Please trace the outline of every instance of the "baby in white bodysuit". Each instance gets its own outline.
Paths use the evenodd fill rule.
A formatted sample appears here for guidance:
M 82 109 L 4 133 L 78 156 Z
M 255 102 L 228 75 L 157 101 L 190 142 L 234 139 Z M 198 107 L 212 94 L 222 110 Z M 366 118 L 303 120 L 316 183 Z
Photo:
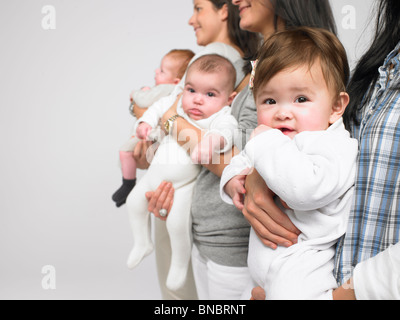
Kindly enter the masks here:
M 128 267 L 133 268 L 143 260 L 153 249 L 150 228 L 150 215 L 147 209 L 148 203 L 144 193 L 150 190 L 155 190 L 162 181 L 170 181 L 175 189 L 174 202 L 167 220 L 167 228 L 170 238 L 172 251 L 171 264 L 167 280 L 167 287 L 171 290 L 177 290 L 182 286 L 185 280 L 191 256 L 192 243 L 191 238 L 191 225 L 190 212 L 193 189 L 197 177 L 200 171 L 200 165 L 194 163 L 207 163 L 211 161 L 213 153 L 223 153 L 232 149 L 235 132 L 238 126 L 236 119 L 231 115 L 230 105 L 236 95 L 234 91 L 236 76 L 235 68 L 228 60 L 218 55 L 204 55 L 193 62 L 188 69 L 182 98 L 177 110 L 177 115 L 171 118 L 169 122 L 169 132 L 176 117 L 182 117 L 197 127 L 204 130 L 205 135 L 201 141 L 191 153 L 191 158 L 185 149 L 178 144 L 176 138 L 167 135 L 161 142 L 147 172 L 128 197 L 127 204 L 134 241 L 134 246 L 128 258 Z M 157 124 L 165 111 L 164 105 L 157 108 L 153 106 L 137 121 L 137 137 L 145 139 L 154 127 L 150 124 Z
M 332 299 L 332 292 L 337 286 L 333 273 L 333 262 L 337 240 L 345 233 L 352 199 L 358 149 L 357 141 L 351 138 L 343 123 L 342 116 L 349 101 L 349 97 L 345 90 L 349 75 L 349 68 L 345 50 L 339 40 L 330 32 L 318 29 L 300 28 L 277 33 L 265 42 L 258 60 L 253 81 L 253 90 L 257 108 L 259 126 L 241 154 L 235 157 L 225 170 L 221 179 L 221 196 L 228 203 L 233 203 L 242 211 L 245 192 L 244 184 L 246 176 L 253 168 L 257 170 L 268 186 L 276 195 L 276 202 L 301 232 L 298 243 L 289 248 L 279 247 L 275 250 L 265 246 L 252 229 L 250 237 L 248 263 L 253 282 L 242 298 L 249 299 L 252 287 L 257 286 L 264 288 L 267 299 Z

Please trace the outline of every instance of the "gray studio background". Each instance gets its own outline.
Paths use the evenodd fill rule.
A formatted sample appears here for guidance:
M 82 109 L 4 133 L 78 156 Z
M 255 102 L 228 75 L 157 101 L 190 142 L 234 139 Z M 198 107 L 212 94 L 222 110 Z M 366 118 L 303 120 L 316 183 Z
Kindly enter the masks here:
M 136 269 L 130 272 L 125 264 L 132 242 L 125 206 L 117 210 L 110 198 L 120 183 L 121 175 L 118 166 L 118 148 L 128 137 L 132 124 L 132 117 L 128 114 L 129 94 L 132 89 L 154 85 L 154 71 L 165 53 L 174 48 L 187 48 L 199 51 L 192 28 L 187 23 L 192 13 L 192 0 L 147 1 L 119 0 L 0 0 L 0 252 L 0 299 L 160 299 L 155 268 L 154 254 L 150 256 Z M 368 44 L 371 34 L 365 27 L 370 18 L 371 0 L 332 0 L 341 39 L 348 50 L 352 65 Z M 46 5 L 55 8 L 55 28 L 48 29 L 47 11 L 41 12 Z M 349 9 L 346 5 L 355 8 L 355 20 L 348 21 Z M 46 287 L 46 277 L 51 276 L 52 284 Z

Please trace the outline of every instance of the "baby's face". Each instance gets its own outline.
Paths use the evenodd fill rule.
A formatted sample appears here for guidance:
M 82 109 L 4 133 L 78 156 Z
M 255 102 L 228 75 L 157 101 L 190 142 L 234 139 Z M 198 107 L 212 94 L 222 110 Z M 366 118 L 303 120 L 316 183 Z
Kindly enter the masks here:
M 231 104 L 235 95 L 229 88 L 228 81 L 225 74 L 223 72 L 219 73 L 206 73 L 195 70 L 191 70 L 187 75 L 182 101 L 183 110 L 191 119 L 196 120 L 206 119 L 222 109 L 222 108 Z
M 171 58 L 167 56 L 166 56 L 162 59 L 161 63 L 160 68 L 156 69 L 155 74 L 155 81 L 156 85 L 165 84 L 174 84 L 178 70 L 177 72 L 178 67 L 174 60 Z
M 340 118 L 334 111 L 334 95 L 333 90 L 329 90 L 324 77 L 319 63 L 315 63 L 310 70 L 307 66 L 288 69 L 278 73 L 265 85 L 259 89 L 256 98 L 255 96 L 258 116 L 258 124 L 268 126 L 274 129 L 278 129 L 291 138 L 304 131 L 321 131 L 326 129 Z

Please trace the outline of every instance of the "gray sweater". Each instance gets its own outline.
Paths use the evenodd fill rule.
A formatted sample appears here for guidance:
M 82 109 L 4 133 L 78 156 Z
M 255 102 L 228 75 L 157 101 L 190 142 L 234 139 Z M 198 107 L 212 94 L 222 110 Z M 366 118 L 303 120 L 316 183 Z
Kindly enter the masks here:
M 197 179 L 191 208 L 193 221 L 193 239 L 201 254 L 218 264 L 231 267 L 247 267 L 247 260 L 250 226 L 242 213 L 234 207 L 223 202 L 219 192 L 220 178 L 215 175 L 203 167 L 201 172 Z M 232 106 L 232 114 L 238 121 L 243 135 L 235 140 L 237 146 L 241 151 L 249 139 L 251 133 L 257 125 L 257 113 L 252 93 L 247 86 L 237 97 Z

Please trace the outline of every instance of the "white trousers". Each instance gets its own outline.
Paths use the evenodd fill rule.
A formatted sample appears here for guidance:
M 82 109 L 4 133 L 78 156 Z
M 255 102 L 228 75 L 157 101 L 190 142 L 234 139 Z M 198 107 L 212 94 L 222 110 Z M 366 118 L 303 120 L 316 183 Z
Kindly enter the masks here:
M 244 291 L 251 279 L 248 267 L 230 267 L 219 265 L 201 255 L 195 244 L 193 245 L 192 256 L 193 271 L 199 300 L 240 300 Z M 251 295 L 247 298 L 250 299 Z

